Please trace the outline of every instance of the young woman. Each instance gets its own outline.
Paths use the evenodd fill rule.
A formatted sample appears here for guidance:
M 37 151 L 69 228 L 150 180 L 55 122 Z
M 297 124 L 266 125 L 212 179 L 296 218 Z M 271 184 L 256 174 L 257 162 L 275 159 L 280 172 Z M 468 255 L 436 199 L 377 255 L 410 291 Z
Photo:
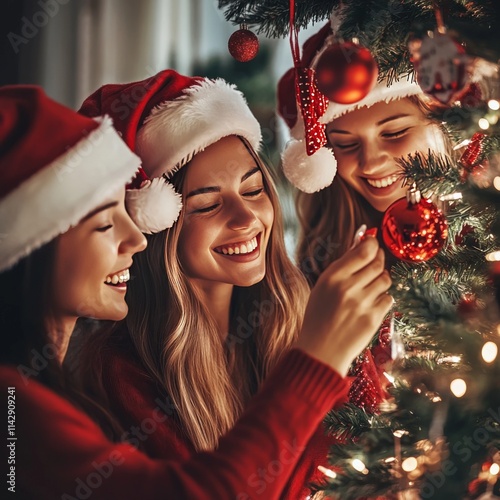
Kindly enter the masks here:
M 297 106 L 294 69 L 290 69 L 281 79 L 278 85 L 278 111 L 290 128 L 292 138 L 282 155 L 284 174 L 299 190 L 296 203 L 301 232 L 297 247 L 297 262 L 309 283 L 313 285 L 328 266 L 348 252 L 357 229 L 364 225 L 373 229 L 380 227 L 385 210 L 394 202 L 406 195 L 407 186 L 403 186 L 398 159 L 419 152 L 425 155 L 429 149 L 439 153 L 450 153 L 451 147 L 439 124 L 429 118 L 432 106 L 418 85 L 404 76 L 389 85 L 386 81 L 378 82 L 365 98 L 355 103 L 344 105 L 329 101 L 325 114 L 319 119 L 325 126 L 327 144 L 310 156 L 306 155 L 305 144 L 308 134 Z M 390 360 L 389 325 L 379 331 L 378 341 L 371 350 L 367 350 L 356 361 L 349 373 L 356 377 L 349 391 L 349 401 L 371 412 L 377 412 L 380 404 L 386 397 L 385 387 L 387 382 L 383 374 L 386 362 Z M 335 41 L 331 26 L 339 21 L 336 13 L 327 24 L 304 43 L 302 61 L 304 65 L 314 68 L 325 49 Z M 386 267 L 390 268 L 396 259 L 390 254 L 386 253 Z M 377 237 L 381 240 L 380 230 Z
M 129 316 L 106 340 L 102 335 L 86 346 L 89 361 L 82 363 L 87 388 L 115 414 L 127 428 L 151 418 L 160 401 L 168 400 L 171 412 L 150 432 L 144 432 L 140 443 L 150 456 L 182 461 L 196 451 L 221 449 L 224 438 L 247 408 L 253 407 L 269 376 L 293 345 L 302 324 L 308 289 L 301 274 L 292 264 L 284 249 L 282 223 L 276 191 L 267 169 L 256 153 L 260 140 L 260 128 L 240 93 L 221 80 L 189 78 L 167 70 L 145 81 L 131 84 L 104 86 L 86 100 L 80 111 L 92 115 L 113 111 L 114 102 L 133 102 L 133 95 L 140 96 L 128 113 L 115 114 L 117 126 L 128 142 L 141 155 L 144 170 L 153 180 L 167 176 L 184 201 L 178 221 L 169 228 L 148 236 L 148 249 L 134 260 L 133 274 L 137 274 L 128 289 Z M 336 299 L 322 301 L 323 306 L 334 312 L 330 327 L 335 330 L 349 330 L 348 317 L 361 318 L 367 314 L 372 325 L 380 321 L 389 304 L 381 295 L 364 303 L 348 300 L 342 304 Z M 317 466 L 309 453 L 293 474 L 294 481 L 285 492 L 291 498 L 301 498 Z M 251 497 L 262 495 L 267 498 L 268 485 L 279 479 L 287 483 L 281 472 L 282 463 L 269 465 L 251 479 Z M 138 214 L 150 222 L 141 229 L 150 233 L 160 225 L 149 213 L 162 212 L 158 204 L 143 200 Z M 373 286 L 385 288 L 388 276 L 379 267 Z M 313 329 L 320 328 L 320 319 L 306 313 L 304 325 L 314 322 Z M 294 447 L 297 461 L 304 451 L 305 442 L 299 447 Z M 307 375 L 298 364 L 294 370 L 297 376 Z M 324 444 L 321 450 L 322 463 L 326 462 L 326 448 Z M 342 268 L 349 274 L 349 264 L 341 262 L 338 271 Z
M 0 323 L 2 327 L 0 382 L 7 401 L 7 490 L 21 498 L 51 499 L 56 498 L 142 499 L 173 498 L 277 498 L 298 461 L 298 451 L 307 443 L 325 412 L 341 397 L 347 385 L 343 378 L 350 360 L 363 348 L 392 301 L 386 293 L 389 281 L 382 273 L 383 258 L 374 239 L 362 243 L 339 265 L 334 266 L 312 294 L 298 341 L 273 369 L 257 395 L 230 432 L 220 440 L 218 450 L 208 453 L 196 453 L 176 462 L 151 459 L 129 444 L 112 444 L 89 416 L 115 423 L 104 408 L 77 391 L 62 367 L 72 330 L 79 316 L 116 320 L 123 319 L 128 309 L 125 301 L 133 255 L 145 248 L 145 239 L 129 218 L 124 206 L 124 187 L 139 167 L 139 159 L 127 149 L 107 118 L 94 120 L 79 115 L 49 99 L 40 88 L 29 86 L 0 87 L 0 232 L 3 238 L 0 248 Z M 345 315 L 353 295 L 366 294 L 369 313 Z M 260 472 L 279 463 L 280 475 L 265 483 L 264 491 L 255 493 L 255 481 L 260 481 Z M 165 404 L 152 413 L 155 419 L 140 421 L 140 426 L 126 429 L 131 436 L 163 419 Z M 332 329 L 344 323 L 337 345 Z M 339 304 L 339 308 L 324 308 L 324 299 Z M 170 304 L 164 304 L 164 318 L 168 318 Z
M 321 273 L 329 264 L 347 251 L 357 228 L 363 224 L 373 227 L 379 227 L 384 212 L 393 202 L 405 196 L 408 187 L 403 186 L 398 159 L 419 152 L 425 155 L 429 149 L 439 153 L 450 153 L 449 142 L 440 125 L 429 118 L 433 106 L 418 85 L 404 77 L 390 85 L 385 81 L 378 83 L 364 99 L 348 106 L 329 102 L 325 115 L 319 120 L 326 125 L 327 145 L 310 157 L 306 156 L 303 142 L 306 132 L 296 106 L 294 72 L 293 68 L 283 76 L 278 85 L 278 110 L 290 128 L 293 139 L 283 153 L 283 168 L 288 179 L 300 190 L 297 199 L 297 209 L 301 227 L 301 236 L 298 244 L 297 255 L 299 265 L 310 282 L 315 283 Z M 327 24 L 303 45 L 303 63 L 314 68 L 323 51 L 333 39 L 331 27 Z

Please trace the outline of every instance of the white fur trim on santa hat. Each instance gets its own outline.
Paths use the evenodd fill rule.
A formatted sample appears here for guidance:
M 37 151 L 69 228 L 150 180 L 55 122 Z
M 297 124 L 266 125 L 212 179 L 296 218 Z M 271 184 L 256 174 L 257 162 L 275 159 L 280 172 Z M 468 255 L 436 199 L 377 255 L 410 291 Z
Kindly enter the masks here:
M 261 139 L 260 125 L 251 112 L 242 94 L 231 85 L 221 79 L 213 80 L 207 79 L 186 89 L 181 97 L 161 104 L 150 113 L 137 135 L 137 151 L 143 161 L 143 168 L 149 177 L 160 177 L 164 174 L 169 176 L 192 159 L 194 155 L 224 137 L 238 135 L 246 138 L 254 149 L 258 150 Z
M 143 233 L 150 234 L 154 234 L 172 226 L 178 218 L 182 206 L 181 197 L 174 189 L 175 188 L 162 177 L 144 181 L 140 189 L 133 189 L 127 190 L 126 197 L 126 203 L 128 212 L 138 227 Z
M 59 157 L 27 180 L 0 200 L 0 271 L 6 270 L 36 249 L 63 233 L 76 224 L 87 214 L 114 196 L 119 188 L 123 188 L 133 177 L 140 165 L 140 159 L 130 151 L 113 127 L 110 117 L 96 119 L 101 123 L 98 127 Z
M 311 156 L 307 156 L 304 140 L 305 132 L 303 119 L 299 113 L 296 123 L 290 132 L 295 141 L 288 148 L 292 148 L 293 153 L 285 150 L 283 154 L 283 167 L 286 177 L 299 189 L 308 193 L 317 192 L 332 183 L 336 172 L 336 161 L 332 150 L 321 148 Z M 379 102 L 388 102 L 413 95 L 424 94 L 417 83 L 408 79 L 402 78 L 388 87 L 386 80 L 379 82 L 365 98 L 355 103 L 347 105 L 338 104 L 330 101 L 325 114 L 320 118 L 320 122 L 326 124 L 343 115 L 363 107 L 369 107 Z M 303 151 L 299 151 L 299 144 L 303 144 Z M 307 172 L 310 167 L 310 173 Z
M 336 118 L 363 107 L 369 107 L 380 102 L 390 102 L 394 100 L 400 99 L 414 95 L 423 94 L 423 92 L 419 85 L 409 77 L 407 78 L 402 78 L 397 81 L 392 82 L 391 86 L 387 86 L 387 79 L 377 83 L 367 96 L 359 101 L 351 104 L 340 104 L 329 101 L 327 109 L 324 115 L 320 118 L 320 122 L 327 124 Z
M 287 144 L 282 156 L 282 164 L 284 173 L 288 180 L 296 187 L 302 191 L 308 193 L 312 193 L 320 190 L 331 184 L 335 176 L 337 169 L 337 163 L 332 151 L 326 148 L 321 148 L 309 157 L 306 152 L 305 141 L 291 139 Z

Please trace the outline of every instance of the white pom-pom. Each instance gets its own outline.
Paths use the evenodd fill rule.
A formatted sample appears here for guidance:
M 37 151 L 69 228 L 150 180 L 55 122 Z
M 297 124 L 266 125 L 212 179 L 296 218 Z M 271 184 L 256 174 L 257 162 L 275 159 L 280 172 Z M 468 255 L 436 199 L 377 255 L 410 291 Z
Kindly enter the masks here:
M 178 218 L 182 205 L 181 196 L 176 192 L 171 184 L 167 182 L 163 177 L 145 181 L 140 189 L 131 189 L 126 191 L 126 201 L 127 209 L 131 217 L 142 232 L 148 234 L 153 234 L 159 232 L 172 226 Z
M 330 185 L 334 179 L 337 169 L 337 163 L 332 151 L 326 148 L 321 148 L 311 156 L 307 155 L 306 148 L 304 140 L 290 140 L 282 154 L 282 163 L 284 174 L 291 183 L 300 190 L 307 193 L 311 193 L 319 191 Z

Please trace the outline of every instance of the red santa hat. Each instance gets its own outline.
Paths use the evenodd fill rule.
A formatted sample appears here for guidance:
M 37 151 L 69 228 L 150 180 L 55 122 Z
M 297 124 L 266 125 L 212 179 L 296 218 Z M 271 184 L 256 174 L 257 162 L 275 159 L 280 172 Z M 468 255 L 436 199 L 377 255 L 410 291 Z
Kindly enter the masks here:
M 312 193 L 323 189 L 332 183 L 337 169 L 337 163 L 332 150 L 325 146 L 320 148 L 310 156 L 306 152 L 306 132 L 297 101 L 295 81 L 295 68 L 291 68 L 283 75 L 278 84 L 278 112 L 285 121 L 290 129 L 292 139 L 288 142 L 282 155 L 282 166 L 286 177 L 298 189 L 307 193 Z M 387 102 L 422 93 L 421 87 L 410 77 L 403 77 L 389 84 L 387 80 L 379 81 L 366 97 L 355 103 L 346 105 L 329 101 L 326 111 L 319 119 L 320 123 L 324 125 L 341 116 L 362 107 L 369 107 L 379 102 Z M 306 41 L 303 46 L 302 65 L 306 67 L 315 68 L 321 55 L 331 44 L 336 42 L 334 31 L 336 32 L 339 21 L 339 12 L 335 12 L 330 21 L 321 30 Z
M 127 191 L 127 207 L 132 217 L 142 231 L 148 233 L 157 232 L 173 225 L 177 218 L 181 207 L 180 197 L 166 179 L 191 160 L 193 156 L 224 137 L 232 135 L 243 136 L 256 151 L 260 147 L 261 136 L 260 125 L 251 112 L 242 94 L 233 86 L 220 79 L 212 80 L 207 78 L 183 76 L 172 70 L 165 70 L 150 78 L 135 83 L 105 85 L 85 100 L 79 112 L 92 117 L 106 112 L 114 119 L 115 125 L 130 148 L 138 153 L 143 162 L 142 183 L 146 179 L 145 188 Z M 140 187 L 136 181 L 135 187 Z
M 129 150 L 113 127 L 110 117 L 90 119 L 80 115 L 47 97 L 39 86 L 0 86 L 0 271 L 4 271 L 35 250 L 78 223 L 82 218 L 105 201 L 113 191 L 124 187 L 134 176 L 140 165 L 140 159 Z

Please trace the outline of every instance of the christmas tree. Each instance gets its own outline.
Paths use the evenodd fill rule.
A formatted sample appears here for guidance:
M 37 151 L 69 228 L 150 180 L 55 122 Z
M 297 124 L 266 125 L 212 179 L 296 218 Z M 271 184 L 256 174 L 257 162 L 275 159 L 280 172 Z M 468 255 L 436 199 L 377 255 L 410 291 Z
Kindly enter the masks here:
M 378 65 L 380 79 L 415 74 L 425 41 L 442 36 L 455 46 L 460 56 L 448 59 L 449 73 L 456 75 L 450 95 L 442 99 L 437 118 L 445 125 L 455 146 L 456 157 L 417 154 L 401 160 L 401 167 L 409 186 L 416 186 L 432 210 L 441 210 L 446 223 L 444 248 L 433 240 L 423 244 L 419 238 L 428 228 L 423 203 L 414 192 L 410 202 L 403 201 L 399 212 L 415 206 L 421 209 L 414 222 L 415 241 L 400 249 L 403 255 L 409 247 L 417 261 L 401 260 L 391 269 L 395 310 L 386 326 L 391 332 L 393 359 L 386 367 L 386 376 L 391 382 L 389 399 L 375 413 L 349 404 L 327 416 L 327 429 L 343 443 L 332 448 L 329 458 L 331 465 L 324 483 L 315 486 L 327 495 L 340 499 L 371 498 L 493 498 L 499 487 L 500 458 L 500 360 L 497 356 L 500 332 L 500 125 L 500 92 L 497 63 L 500 57 L 499 5 L 497 1 L 444 0 L 440 1 L 416 0 L 317 1 L 296 0 L 294 22 L 296 30 L 329 19 L 333 9 L 341 9 L 342 17 L 338 25 L 338 35 L 344 40 L 356 39 L 371 52 Z M 286 37 L 290 29 L 290 0 L 241 1 L 219 0 L 228 20 L 273 37 Z M 441 83 L 431 76 L 420 84 L 435 99 L 442 90 Z M 475 74 L 474 81 L 464 81 L 462 69 Z M 401 215 L 392 208 L 391 215 L 395 221 Z

